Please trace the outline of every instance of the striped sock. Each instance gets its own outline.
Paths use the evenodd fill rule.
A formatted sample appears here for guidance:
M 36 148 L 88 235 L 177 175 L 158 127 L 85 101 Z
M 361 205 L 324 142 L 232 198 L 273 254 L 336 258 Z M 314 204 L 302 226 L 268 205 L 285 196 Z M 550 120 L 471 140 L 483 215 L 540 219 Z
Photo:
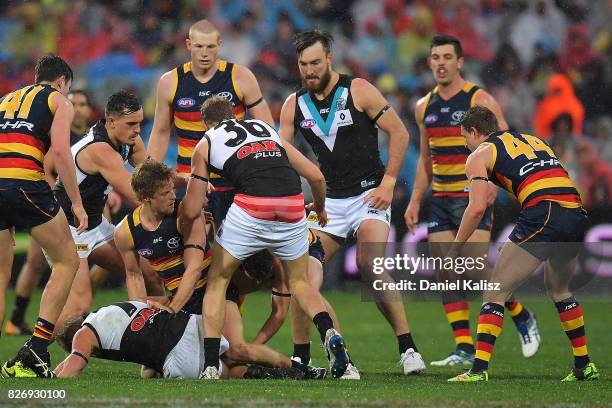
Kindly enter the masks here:
M 488 366 L 493 350 L 496 339 L 502 331 L 503 324 L 504 306 L 494 303 L 487 303 L 482 306 L 479 317 L 477 329 L 477 337 L 475 361 L 471 370 L 475 374 L 487 370 Z
M 52 339 L 55 325 L 38 316 L 31 339 L 31 343 L 33 348 L 39 351 L 46 351 L 47 348 Z
M 574 357 L 574 364 L 576 368 L 584 368 L 590 361 L 588 354 L 586 340 L 582 308 L 573 295 L 565 300 L 554 303 L 559 313 L 561 324 L 572 345 L 572 349 Z
M 523 323 L 529 319 L 530 315 L 528 309 L 524 307 L 513 295 L 505 304 L 505 308 L 509 311 L 512 318 L 516 326 Z
M 451 326 L 456 344 L 456 349 L 465 351 L 470 354 L 474 354 L 474 345 L 469 326 L 469 304 L 465 301 L 450 300 L 450 296 L 443 295 L 443 306 L 447 319 Z M 457 299 L 456 295 L 454 298 Z

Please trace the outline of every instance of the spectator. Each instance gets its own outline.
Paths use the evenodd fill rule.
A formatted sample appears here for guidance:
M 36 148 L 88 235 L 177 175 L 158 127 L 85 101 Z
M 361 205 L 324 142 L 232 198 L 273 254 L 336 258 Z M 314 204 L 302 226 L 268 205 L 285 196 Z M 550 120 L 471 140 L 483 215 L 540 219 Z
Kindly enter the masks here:
M 548 82 L 545 96 L 538 105 L 533 119 L 535 132 L 539 136 L 547 141 L 552 133 L 552 127 L 553 123 L 561 114 L 566 113 L 570 115 L 573 123 L 573 132 L 575 137 L 581 137 L 585 113 L 583 106 L 574 93 L 573 86 L 568 77 L 563 74 L 556 74 L 552 76 Z
M 579 141 L 577 148 L 577 154 L 580 172 L 577 182 L 582 198 L 584 204 L 587 209 L 603 206 L 610 207 L 612 203 L 610 201 L 610 195 L 612 191 L 612 170 L 609 164 L 601 159 L 595 147 L 591 144 L 585 141 Z
M 576 78 L 585 65 L 593 61 L 597 58 L 597 55 L 591 46 L 589 38 L 588 26 L 584 24 L 579 24 L 571 27 L 568 32 L 566 41 L 560 59 L 562 69 L 567 72 L 571 77 Z

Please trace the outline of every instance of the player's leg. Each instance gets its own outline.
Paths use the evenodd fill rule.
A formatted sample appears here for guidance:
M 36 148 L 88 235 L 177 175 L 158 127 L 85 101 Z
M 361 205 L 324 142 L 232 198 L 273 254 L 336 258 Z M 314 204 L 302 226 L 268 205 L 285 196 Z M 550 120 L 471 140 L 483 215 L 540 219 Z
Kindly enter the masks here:
M 484 301 L 480 311 L 477 330 L 476 354 L 473 366 L 469 372 L 450 379 L 450 381 L 478 381 L 488 379 L 486 372 L 491 358 L 495 342 L 503 327 L 504 305 L 506 301 L 521 283 L 529 277 L 542 261 L 523 248 L 511 241 L 507 241 L 503 246 L 490 278 L 490 283 L 499 284 L 496 288 L 484 291 L 483 297 Z
M 87 258 L 80 258 L 79 267 L 73 281 L 67 301 L 56 323 L 56 328 L 61 328 L 65 319 L 76 315 L 80 315 L 91 310 L 91 307 L 93 299 L 93 291 L 91 283 L 89 266 Z
M 397 339 L 401 365 L 405 374 L 418 373 L 425 370 L 425 365 L 411 334 L 407 320 L 401 293 L 394 291 L 385 291 L 376 294 L 381 296 L 376 300 L 376 305 L 391 326 Z M 366 284 L 371 285 L 373 279 L 392 280 L 387 274 L 373 275 L 373 266 L 374 258 L 384 257 L 389 231 L 389 225 L 381 220 L 377 219 L 365 219 L 360 223 L 357 235 L 357 264 Z
M 10 280 L 13 261 L 13 237 L 11 229 L 7 227 L 7 228 L 0 230 L 0 257 L 3 261 L 0 264 L 0 328 L 4 320 L 5 312 L 5 299 L 7 286 Z
M 7 323 L 5 330 L 7 335 L 32 335 L 32 330 L 24 321 L 24 317 L 32 295 L 45 270 L 49 267 L 40 247 L 33 238 L 30 238 L 26 260 L 21 269 L 17 278 L 15 286 L 15 302 L 11 318 Z

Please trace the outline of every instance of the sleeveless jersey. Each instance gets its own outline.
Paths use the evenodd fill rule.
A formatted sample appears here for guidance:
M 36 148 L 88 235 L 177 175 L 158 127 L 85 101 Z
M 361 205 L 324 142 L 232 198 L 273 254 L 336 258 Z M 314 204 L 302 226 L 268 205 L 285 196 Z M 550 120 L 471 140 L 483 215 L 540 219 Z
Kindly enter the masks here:
M 354 105 L 350 89 L 353 78 L 341 74 L 338 82 L 329 95 L 320 101 L 305 89 L 296 92 L 296 108 L 294 116 L 294 129 L 300 132 L 311 146 L 319 162 L 321 170 L 325 177 L 328 189 L 327 196 L 331 198 L 344 198 L 358 195 L 365 191 L 378 186 L 383 178 L 385 168 L 381 161 L 378 145 L 378 131 L 376 125 L 365 112 L 358 111 Z
M 562 165 L 546 142 L 532 135 L 501 131 L 493 134 L 483 144 L 491 147 L 493 151 L 493 159 L 488 168 L 490 180 L 517 197 L 523 208 L 531 207 L 544 200 L 553 201 L 564 207 L 571 208 L 578 208 L 582 206 L 578 191 Z
M 87 316 L 83 324 L 93 330 L 99 343 L 99 350 L 95 352 L 94 356 L 105 359 L 138 363 L 162 372 L 164 363 L 168 355 L 181 339 L 184 333 L 190 318 L 195 317 L 183 312 L 172 314 L 161 310 L 148 308 L 146 303 L 135 301 L 117 303 L 101 308 Z
M 183 237 L 178 228 L 178 220 L 177 213 L 179 205 L 177 200 L 173 214 L 166 216 L 155 231 L 145 230 L 140 221 L 140 213 L 142 206 L 137 207 L 132 213 L 127 215 L 124 222 L 133 241 L 136 252 L 147 260 L 154 270 L 163 281 L 165 287 L 170 293 L 174 293 L 180 284 L 185 269 L 183 261 L 184 242 Z M 206 252 L 201 266 L 202 275 L 196 283 L 195 289 L 201 288 L 205 285 L 207 272 L 211 262 L 212 252 L 206 243 Z
M 124 163 L 128 161 L 133 152 L 132 147 L 127 145 L 115 146 L 110 139 L 105 127 L 105 121 L 101 120 L 91 127 L 86 135 L 71 146 L 71 150 L 76 170 L 77 181 L 83 204 L 88 216 L 88 231 L 98 226 L 102 220 L 102 215 L 108 194 L 111 190 L 109 184 L 100 173 L 92 175 L 87 173 L 80 168 L 77 162 L 77 157 L 81 151 L 91 144 L 98 143 L 107 143 L 121 156 Z M 71 202 L 60 179 L 53 190 L 57 199 L 68 219 L 70 225 L 75 226 L 74 217 L 71 210 Z
M 173 112 L 173 118 L 178 144 L 177 172 L 183 174 L 191 174 L 191 159 L 194 149 L 206 128 L 201 118 L 200 109 L 203 102 L 211 96 L 220 95 L 230 100 L 234 109 L 234 113 L 237 119 L 244 119 L 246 109 L 242 101 L 243 97 L 236 84 L 235 77 L 236 68 L 234 64 L 223 60 L 218 60 L 218 70 L 208 82 L 202 83 L 197 80 L 191 71 L 191 61 L 179 66 L 172 71 L 176 78 L 176 89 L 171 98 L 171 104 Z M 230 190 L 234 187 L 216 174 L 211 174 L 211 182 L 217 191 Z
M 465 173 L 465 164 L 470 152 L 465 143 L 465 139 L 461 134 L 459 122 L 464 114 L 474 103 L 474 97 L 481 88 L 468 81 L 462 90 L 448 100 L 444 100 L 439 94 L 437 86 L 426 96 L 427 102 L 423 117 L 423 123 L 426 129 L 432 158 L 432 169 L 433 175 L 432 192 L 434 196 L 467 197 L 469 193 L 469 182 Z
M 8 187 L 28 181 L 44 181 L 43 159 L 51 144 L 49 135 L 55 112 L 55 108 L 51 101 L 51 96 L 56 90 L 48 85 L 35 84 L 22 88 L 6 95 L 0 101 L 0 187 Z

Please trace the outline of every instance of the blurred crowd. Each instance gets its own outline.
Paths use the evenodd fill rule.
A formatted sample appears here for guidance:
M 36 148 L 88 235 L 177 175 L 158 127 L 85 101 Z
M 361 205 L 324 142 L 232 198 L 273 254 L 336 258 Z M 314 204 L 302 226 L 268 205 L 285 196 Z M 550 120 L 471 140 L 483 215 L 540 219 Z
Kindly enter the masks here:
M 285 97 L 300 86 L 293 41 L 294 33 L 311 28 L 325 29 L 334 35 L 334 63 L 336 70 L 369 79 L 384 93 L 410 129 L 411 141 L 396 198 L 394 217 L 399 224 L 410 192 L 418 153 L 418 131 L 414 122 L 414 103 L 436 85 L 427 66 L 430 38 L 436 33 L 450 33 L 462 40 L 465 56 L 464 77 L 486 88 L 499 102 L 512 129 L 533 132 L 548 141 L 578 184 L 586 206 L 600 221 L 612 221 L 612 28 L 608 22 L 612 15 L 612 0 L 181 0 L 54 0 L 20 1 L 4 0 L 0 5 L 0 95 L 32 81 L 35 61 L 43 54 L 53 52 L 65 58 L 75 69 L 75 87 L 91 90 L 100 107 L 112 92 L 122 87 L 134 90 L 144 102 L 146 119 L 143 136 L 148 136 L 154 111 L 156 83 L 161 73 L 189 59 L 184 43 L 188 27 L 198 19 L 207 18 L 218 24 L 222 34 L 221 57 L 251 67 L 277 120 Z M 383 156 L 387 153 L 381 137 Z

